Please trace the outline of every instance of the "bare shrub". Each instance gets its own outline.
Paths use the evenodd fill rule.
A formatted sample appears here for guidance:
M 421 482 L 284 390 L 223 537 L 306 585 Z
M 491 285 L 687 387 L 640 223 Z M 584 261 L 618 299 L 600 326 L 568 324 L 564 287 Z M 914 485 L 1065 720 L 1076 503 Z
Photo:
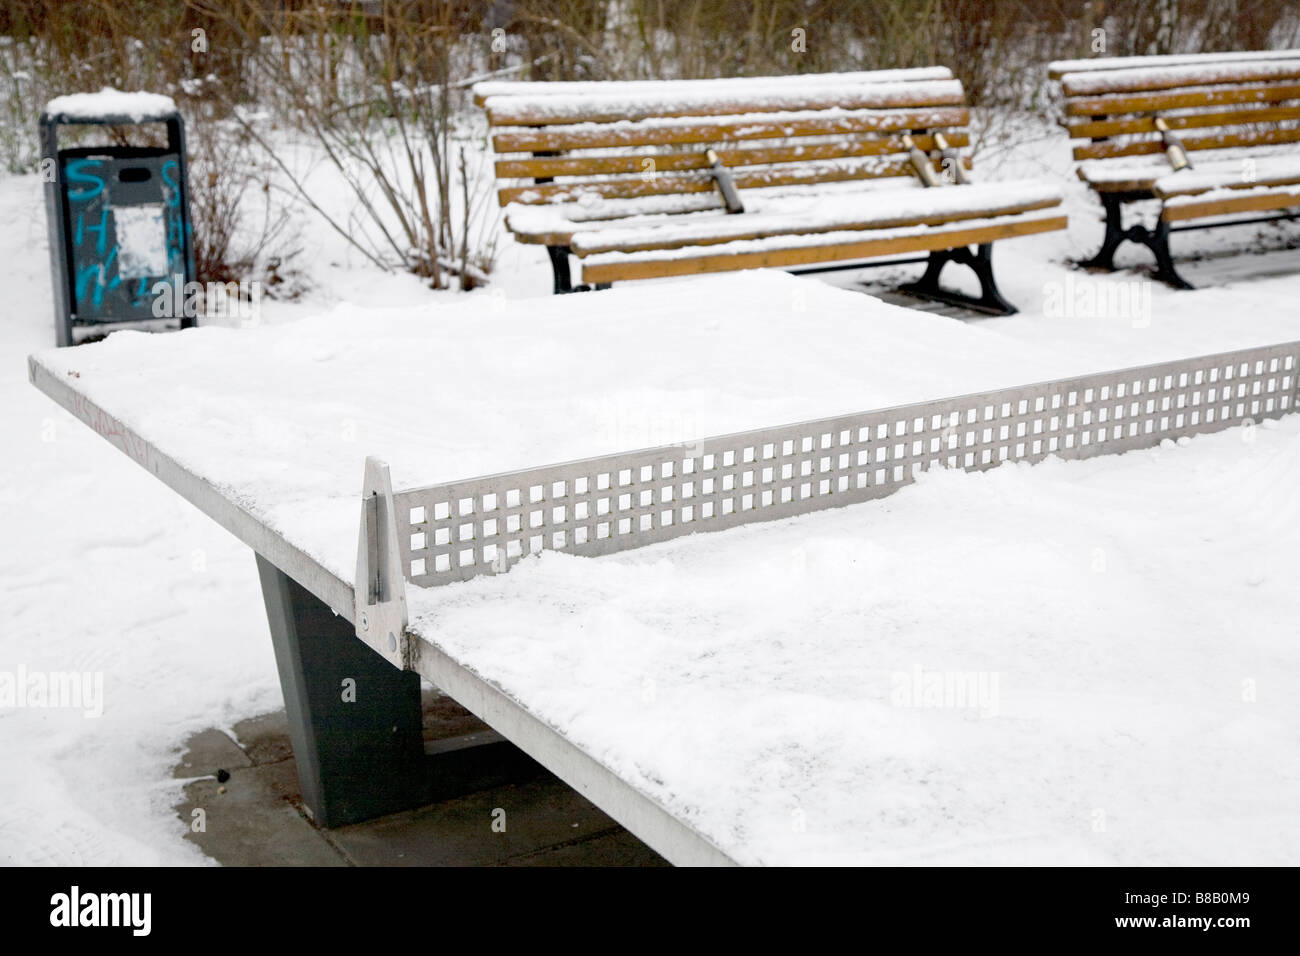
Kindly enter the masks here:
M 301 277 L 294 267 L 299 251 L 285 199 L 272 189 L 271 172 L 257 157 L 251 142 L 237 123 L 208 118 L 191 124 L 189 140 L 191 193 L 191 212 L 197 281 L 229 283 L 251 278 L 260 281 L 268 297 L 295 298 L 301 290 Z

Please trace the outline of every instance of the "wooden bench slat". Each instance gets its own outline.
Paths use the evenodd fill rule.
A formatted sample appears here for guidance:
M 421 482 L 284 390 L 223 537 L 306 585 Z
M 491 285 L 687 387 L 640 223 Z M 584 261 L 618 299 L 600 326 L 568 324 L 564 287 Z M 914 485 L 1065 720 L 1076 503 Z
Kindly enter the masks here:
M 969 110 L 964 105 L 912 110 L 830 111 L 784 115 L 780 113 L 740 116 L 721 122 L 680 121 L 659 123 L 633 122 L 577 126 L 554 126 L 537 129 L 513 129 L 496 132 L 493 137 L 494 150 L 500 153 L 554 151 L 718 142 L 869 133 L 885 133 L 966 126 L 969 122 Z
M 757 251 L 707 252 L 697 257 L 657 257 L 640 259 L 616 253 L 582 261 L 583 281 L 593 283 L 687 275 L 755 268 L 786 268 L 817 263 L 938 250 L 1063 229 L 1067 223 L 1066 216 L 1031 214 L 1018 218 L 983 224 L 960 223 L 949 227 L 928 227 L 922 231 L 903 235 L 885 233 L 874 237 L 867 233 L 842 242 L 815 244 L 796 244 Z
M 1276 145 L 1300 142 L 1300 128 L 1268 128 L 1248 131 L 1180 138 L 1184 148 L 1190 152 L 1199 150 Z M 1122 143 L 1114 142 L 1095 143 L 1074 147 L 1074 158 L 1078 161 L 1160 154 L 1166 150 L 1161 140 L 1149 140 Z
M 1066 101 L 1066 115 L 1098 117 L 1189 108 L 1248 103 L 1276 103 L 1300 99 L 1300 83 L 1282 83 L 1220 88 L 1199 88 L 1195 90 L 1168 91 L 1147 94 L 1117 95 L 1079 98 Z
M 578 181 L 528 185 L 504 188 L 497 193 L 501 206 L 514 202 L 527 204 L 553 202 L 562 197 L 586 194 L 609 198 L 625 198 L 682 193 L 710 192 L 716 189 L 713 179 L 705 173 L 663 173 L 647 179 L 632 175 L 618 180 Z M 838 165 L 834 164 L 798 166 L 788 164 L 772 168 L 746 168 L 738 170 L 733 179 L 737 188 L 743 189 L 790 185 L 829 183 L 883 177 L 910 177 L 915 175 L 909 161 L 903 160 L 881 160 L 868 158 L 866 162 Z M 936 172 L 942 172 L 941 163 L 935 161 Z M 970 169 L 969 157 L 963 162 Z
M 1186 169 L 1176 174 L 1168 173 L 1162 176 L 1154 183 L 1153 192 L 1163 199 L 1225 189 L 1249 189 L 1274 186 L 1287 186 L 1300 183 L 1300 156 L 1263 158 L 1257 161 L 1214 164 L 1205 168 Z
M 1272 123 L 1300 119 L 1300 105 L 1287 107 L 1253 108 L 1182 114 L 1162 114 L 1169 127 L 1174 131 L 1223 126 L 1238 126 L 1256 123 Z M 1121 119 L 1096 121 L 1090 120 L 1066 122 L 1066 128 L 1071 138 L 1102 138 L 1125 134 L 1156 133 L 1155 116 L 1138 115 Z
M 1277 211 L 1300 207 L 1300 185 L 1292 188 L 1277 189 L 1234 196 L 1217 194 L 1194 200 L 1167 202 L 1161 212 L 1161 218 L 1167 222 L 1171 222 L 1247 212 Z
M 690 152 L 637 153 L 624 155 L 586 155 L 500 160 L 495 161 L 495 173 L 498 178 L 531 178 L 676 171 L 707 169 L 709 165 L 702 150 Z M 908 152 L 901 137 L 884 137 L 847 139 L 840 142 L 816 143 L 801 145 L 739 149 L 720 148 L 715 150 L 724 165 L 730 168 L 800 161 L 862 157 Z M 921 149 L 927 151 L 937 148 L 932 134 L 919 134 L 913 138 Z M 964 131 L 945 136 L 952 147 L 969 146 L 969 136 Z
M 847 88 L 838 85 L 802 88 L 761 95 L 728 95 L 720 96 L 663 94 L 644 97 L 600 96 L 488 97 L 485 106 L 492 126 L 542 126 L 556 124 L 597 123 L 665 117 L 714 116 L 761 112 L 837 109 L 900 108 L 964 104 L 964 95 L 960 82 L 954 79 L 921 82 L 866 84 Z
M 1147 55 L 1123 57 L 1103 57 L 1056 61 L 1049 63 L 1049 78 L 1058 80 L 1068 73 L 1124 69 L 1139 67 L 1191 64 L 1249 62 L 1255 60 L 1276 60 L 1300 58 L 1300 49 L 1272 51 L 1242 51 L 1163 55 Z
M 1282 81 L 1300 78 L 1300 60 L 1179 65 L 1070 74 L 1061 77 L 1062 88 L 1067 96 L 1091 96 L 1112 93 L 1133 93 L 1185 88 L 1191 86 L 1211 86 Z
M 1157 181 L 1175 182 L 1174 173 L 1164 156 L 1156 160 L 1139 163 L 1124 163 L 1116 161 L 1090 161 L 1080 164 L 1077 170 L 1078 177 L 1098 192 L 1154 192 Z M 1192 169 L 1177 174 L 1178 180 L 1194 183 L 1199 182 L 1207 174 L 1225 180 L 1241 175 L 1245 169 L 1244 162 L 1254 157 L 1243 155 L 1238 157 L 1216 156 Z M 1269 182 L 1275 156 L 1264 156 L 1257 159 L 1257 181 Z M 1206 186 L 1194 191 L 1203 191 L 1214 186 Z
M 721 214 L 726 207 L 717 191 L 710 193 L 672 194 L 642 197 L 602 199 L 594 203 L 511 204 L 506 207 L 506 225 L 518 242 L 566 246 L 575 232 L 625 228 L 638 222 L 660 221 L 681 216 L 689 217 Z M 847 202 L 878 194 L 887 197 L 900 187 L 889 180 L 850 181 L 834 184 L 780 186 L 747 190 L 744 196 L 747 207 L 755 211 L 795 208 L 806 209 L 811 203 L 842 198 Z M 902 187 L 914 191 L 909 183 Z
M 1081 169 L 1077 171 L 1079 178 L 1087 182 L 1092 189 L 1100 193 L 1117 192 L 1121 193 L 1140 192 L 1149 192 L 1153 187 L 1156 180 L 1170 171 L 1167 165 L 1162 169 L 1153 169 L 1147 174 L 1127 174 L 1121 177 L 1102 179 L 1092 179 Z
M 568 245 L 579 258 L 612 251 L 633 252 L 710 245 L 788 235 L 807 235 L 847 230 L 862 231 L 918 225 L 936 226 L 946 223 L 1005 216 L 1058 206 L 1062 200 L 1058 190 L 1038 184 L 1016 184 L 1020 188 L 1006 189 L 997 183 L 958 189 L 906 189 L 842 201 L 834 214 L 811 216 L 802 212 L 758 211 L 741 216 L 717 215 L 672 218 L 685 221 L 660 221 L 574 233 Z
M 719 194 L 705 193 L 666 195 L 602 200 L 593 206 L 580 203 L 540 205 L 511 204 L 506 211 L 506 225 L 518 242 L 562 246 L 567 245 L 574 231 L 618 227 L 622 222 L 640 217 L 659 217 L 719 212 L 725 208 Z M 765 192 L 778 195 L 783 191 L 778 188 Z
M 872 84 L 952 79 L 952 70 L 941 66 L 848 72 L 825 74 L 792 74 L 764 77 L 732 77 L 691 80 L 625 80 L 553 81 L 483 80 L 473 85 L 474 102 L 481 107 L 492 96 L 604 95 L 612 93 L 639 95 L 663 92 L 667 83 L 674 90 L 693 90 L 707 94 L 716 94 L 734 89 L 747 90 L 759 83 L 766 88 L 796 88 L 802 86 L 823 86 L 834 83 L 846 86 L 865 83 Z

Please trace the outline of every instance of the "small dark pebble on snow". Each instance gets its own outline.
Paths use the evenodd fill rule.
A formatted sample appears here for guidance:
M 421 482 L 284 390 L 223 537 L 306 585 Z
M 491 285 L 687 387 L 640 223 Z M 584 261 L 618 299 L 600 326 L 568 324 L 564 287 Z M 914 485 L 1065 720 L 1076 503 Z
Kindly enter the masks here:
M 216 778 L 219 783 L 224 783 L 230 779 L 230 775 L 228 771 L 224 769 L 218 769 L 216 773 Z

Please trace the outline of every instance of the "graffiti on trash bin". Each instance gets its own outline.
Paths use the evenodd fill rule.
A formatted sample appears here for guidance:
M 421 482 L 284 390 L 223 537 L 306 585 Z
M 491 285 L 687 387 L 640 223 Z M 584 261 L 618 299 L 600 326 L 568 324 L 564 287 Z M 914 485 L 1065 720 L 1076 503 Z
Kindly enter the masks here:
M 142 312 L 148 317 L 152 285 L 160 278 L 185 272 L 185 229 L 176 159 L 166 159 L 157 170 L 161 183 L 152 193 L 161 202 L 138 202 L 120 202 L 115 195 L 117 180 L 131 182 L 123 173 L 137 173 L 136 178 L 148 178 L 154 172 L 143 165 L 128 166 L 128 161 L 92 157 L 69 160 L 65 169 L 72 240 L 73 292 L 76 312 L 85 315 L 104 315 L 118 311 L 117 318 L 129 318 Z

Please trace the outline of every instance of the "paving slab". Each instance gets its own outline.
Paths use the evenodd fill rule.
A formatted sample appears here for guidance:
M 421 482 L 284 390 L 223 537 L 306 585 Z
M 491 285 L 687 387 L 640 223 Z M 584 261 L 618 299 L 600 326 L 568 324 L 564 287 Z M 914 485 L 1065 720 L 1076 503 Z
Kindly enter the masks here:
M 549 774 L 527 783 L 490 789 L 412 811 L 329 831 L 329 840 L 357 865 L 440 865 L 463 866 L 495 865 L 588 838 L 618 832 L 618 825 L 588 801 Z
M 212 858 L 226 865 L 239 866 L 345 866 L 347 861 L 304 816 L 293 798 L 297 791 L 296 768 L 291 761 L 234 770 L 223 784 L 214 777 L 201 778 L 185 786 L 185 801 L 177 807 L 178 814 L 191 828 L 186 837 Z M 195 830 L 195 819 L 202 819 L 202 830 Z
M 669 863 L 621 827 L 616 831 L 575 843 L 545 849 L 533 854 L 512 858 L 503 865 L 511 866 L 543 867 L 576 866 L 590 867 L 655 866 L 669 867 Z
M 173 775 L 182 779 L 216 774 L 220 769 L 228 771 L 252 766 L 253 762 L 245 751 L 224 732 L 214 729 L 209 729 L 194 735 L 187 741 Z
M 176 809 L 179 817 L 191 826 L 199 810 L 204 827 L 185 836 L 216 861 L 230 866 L 415 866 L 426 865 L 619 866 L 666 865 L 664 860 L 560 780 L 539 768 L 511 783 L 436 802 L 425 807 L 334 830 L 316 828 L 304 811 L 284 711 L 241 721 L 228 734 L 213 728 L 189 738 L 174 770 L 174 776 L 190 780 Z M 491 734 L 486 725 L 438 691 L 427 687 L 422 694 L 424 736 L 428 747 L 469 734 Z M 219 782 L 218 770 L 229 776 Z
M 280 762 L 293 757 L 289 736 L 287 714 L 282 710 L 239 722 L 232 728 L 235 740 L 252 764 L 261 765 Z

